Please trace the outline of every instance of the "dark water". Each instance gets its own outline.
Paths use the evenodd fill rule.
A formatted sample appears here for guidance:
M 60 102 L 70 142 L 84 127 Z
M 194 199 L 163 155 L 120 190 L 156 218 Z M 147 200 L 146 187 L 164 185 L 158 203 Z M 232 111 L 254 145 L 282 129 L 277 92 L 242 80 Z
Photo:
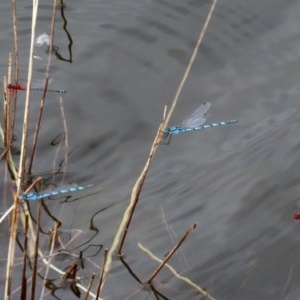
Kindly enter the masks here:
M 298 169 L 300 133 L 298 129 L 300 120 L 298 100 L 300 93 L 300 35 L 299 30 L 300 6 L 297 1 L 238 1 L 223 0 L 218 4 L 195 64 L 189 77 L 172 121 L 178 124 L 203 101 L 210 101 L 213 105 L 208 120 L 238 119 L 239 124 L 175 137 L 169 146 L 161 146 L 152 165 L 124 248 L 125 260 L 143 282 L 157 265 L 137 248 L 137 242 L 141 243 L 162 259 L 190 224 L 197 223 L 197 227 L 170 263 L 179 272 L 206 289 L 215 299 L 299 299 L 299 224 L 292 218 L 299 210 L 300 174 Z M 58 9 L 54 42 L 65 61 L 53 57 L 51 72 L 54 87 L 69 90 L 63 99 L 68 129 L 68 162 L 65 177 L 57 175 L 54 182 L 94 183 L 97 187 L 76 201 L 67 203 L 52 201 L 49 205 L 54 215 L 63 222 L 62 229 L 66 248 L 75 253 L 77 245 L 85 253 L 86 266 L 82 273 L 84 286 L 92 272 L 100 273 L 96 266 L 102 263 L 103 251 L 97 253 L 101 246 L 109 248 L 130 196 L 130 191 L 144 164 L 165 104 L 170 104 L 183 74 L 210 6 L 209 1 L 126 1 L 68 1 L 64 11 L 68 22 L 67 27 L 73 42 L 71 64 L 68 48 L 69 41 Z M 64 160 L 64 147 L 50 146 L 54 138 L 63 132 L 63 127 L 58 96 L 53 94 L 48 97 L 34 171 L 38 174 L 51 173 Z M 121 263 L 116 262 L 101 296 L 107 299 L 156 299 L 153 292 L 147 289 L 139 291 L 141 287 Z M 184 284 L 167 270 L 162 270 L 153 285 L 169 299 L 200 299 L 192 288 Z M 21 3 L 18 9 L 20 34 L 20 78 L 26 78 L 29 46 L 31 5 Z M 7 3 L 0 5 L 1 43 L 2 54 L 0 62 L 3 77 L 6 73 L 8 51 L 13 49 L 10 8 Z M 37 33 L 49 32 L 52 6 L 41 2 Z M 36 62 L 34 76 L 43 77 L 46 55 L 42 47 L 37 52 L 45 60 Z M 16 147 L 20 145 L 21 115 L 23 97 L 20 92 Z M 8 227 L 1 225 L 2 253 L 6 253 L 6 241 Z M 76 297 L 66 288 L 56 293 L 65 300 Z M 67 258 L 54 261 L 62 267 L 71 263 Z M 50 218 L 45 216 L 45 230 L 53 226 Z M 0 261 L 1 270 L 5 268 L 5 261 Z M 37 102 L 40 94 L 34 93 Z M 0 169 L 4 176 L 3 162 Z M 91 229 L 91 219 L 95 228 Z

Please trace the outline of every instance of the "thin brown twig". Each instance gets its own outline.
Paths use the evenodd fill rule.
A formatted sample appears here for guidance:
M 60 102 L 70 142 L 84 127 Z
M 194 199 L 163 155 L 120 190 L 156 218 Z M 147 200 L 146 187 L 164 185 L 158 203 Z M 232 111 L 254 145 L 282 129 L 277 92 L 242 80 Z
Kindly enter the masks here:
M 26 194 L 30 192 L 38 183 L 43 181 L 43 178 L 41 177 L 37 177 L 24 192 L 24 194 Z
M 33 141 L 32 150 L 29 164 L 28 169 L 28 174 L 31 174 L 33 163 L 35 155 L 38 137 L 39 132 L 41 124 L 42 116 L 43 116 L 43 112 L 46 96 L 48 86 L 49 78 L 50 77 L 46 77 L 44 89 L 43 94 L 41 98 L 39 110 L 38 117 L 35 130 Z
M 64 152 L 64 157 L 63 164 L 60 164 L 61 170 L 61 172 L 63 175 L 61 179 L 61 183 L 62 185 L 65 180 L 65 178 L 67 171 L 68 159 L 69 155 L 68 150 L 69 152 L 69 147 L 68 130 L 64 108 L 64 104 L 62 96 L 60 96 L 59 99 L 59 105 L 61 113 L 62 123 L 63 123 L 64 131 L 63 139 L 65 147 Z M 54 174 L 57 167 L 57 162 L 60 151 L 62 143 L 59 143 L 57 148 L 56 149 L 54 158 L 52 162 L 52 171 Z M 54 182 L 54 178 L 53 176 L 53 180 Z
M 13 135 L 13 132 L 9 129 L 11 128 L 10 111 L 10 106 L 11 103 L 10 98 L 10 91 L 7 90 L 7 81 L 5 77 L 4 80 L 4 87 L 5 91 L 4 96 L 5 94 L 4 101 L 4 124 L 5 132 L 4 143 L 4 147 L 9 147 L 11 140 L 11 135 Z M 8 59 L 8 73 L 7 78 L 9 83 L 11 81 L 12 65 L 12 55 L 10 51 Z
M 150 166 L 152 160 L 156 152 L 160 137 L 161 134 L 162 124 L 160 124 L 155 138 L 153 143 L 147 160 L 143 170 L 141 174 L 135 184 L 132 191 L 131 196 L 130 203 L 126 210 L 124 214 L 123 220 L 119 228 L 119 232 L 116 234 L 114 242 L 117 241 L 116 247 L 118 256 L 122 256 L 122 248 L 125 241 L 134 212 L 139 199 L 140 194 Z M 112 249 L 114 249 L 114 244 L 113 242 Z
M 23 256 L 23 262 L 22 266 L 23 268 L 22 273 L 22 277 L 21 294 L 21 299 L 26 299 L 27 291 L 27 280 L 26 273 L 27 259 L 27 255 L 28 237 L 28 216 L 26 216 L 25 219 L 25 231 L 24 229 L 25 235 L 24 243 Z
M 15 73 L 14 80 L 16 82 L 18 82 L 19 76 L 19 61 L 18 40 L 18 34 L 17 13 L 17 9 L 16 0 L 12 0 L 12 8 L 13 24 L 14 44 L 14 63 L 15 61 L 14 68 L 14 75 Z M 13 140 L 13 136 L 15 123 L 16 105 L 17 96 L 17 92 L 14 92 L 11 100 L 10 93 L 8 93 L 8 101 L 10 106 L 12 107 L 11 112 L 11 121 L 9 125 L 11 126 L 11 134 L 9 142 L 9 144 L 11 144 Z M 10 83 L 12 82 L 11 78 L 12 79 L 10 75 L 8 73 L 8 82 Z
M 170 259 L 181 245 L 184 242 L 191 232 L 193 230 L 196 228 L 196 224 L 192 224 L 187 230 L 185 233 L 175 245 L 165 258 L 152 274 L 150 275 L 149 279 L 145 281 L 145 284 L 150 284 L 151 282 L 156 276 L 159 272 Z
M 28 169 L 28 173 L 31 174 L 33 162 L 34 160 L 36 149 L 38 138 L 41 122 L 46 97 L 50 75 L 49 73 L 51 61 L 53 44 L 54 30 L 55 26 L 56 6 L 56 0 L 53 0 L 52 23 L 51 21 L 51 36 L 50 41 L 48 58 L 47 62 L 46 71 L 45 81 L 43 94 L 40 101 L 40 105 L 39 112 L 34 135 L 32 151 L 29 165 Z
M 37 223 L 36 230 L 36 234 L 34 252 L 33 265 L 32 272 L 32 276 L 31 295 L 31 300 L 34 300 L 35 298 L 36 281 L 37 275 L 37 271 L 39 247 L 39 234 L 40 230 L 41 212 L 41 201 L 38 201 Z
M 18 82 L 19 70 L 19 65 L 18 46 L 18 35 L 17 16 L 17 11 L 16 0 L 12 0 L 12 7 L 13 23 L 14 41 L 14 48 L 15 66 L 15 81 Z
M 2 160 L 6 155 L 9 149 L 8 148 L 4 149 L 5 150 L 1 153 L 0 157 L 0 160 Z
M 90 291 L 95 278 L 95 273 L 92 273 L 91 277 L 89 281 L 87 289 L 84 300 L 88 300 Z
M 104 252 L 103 264 L 102 266 L 100 278 L 96 293 L 95 300 L 97 300 L 100 294 L 102 286 L 103 279 L 104 277 L 104 273 L 105 267 L 107 260 L 108 249 L 105 249 Z
M 60 96 L 59 99 L 61 115 L 64 129 L 64 135 L 65 149 L 64 154 L 65 152 L 64 158 L 64 162 L 62 172 L 63 173 L 62 180 L 63 182 L 65 179 L 67 169 L 68 161 L 69 142 L 68 135 L 68 129 L 67 125 L 65 112 L 64 109 L 64 105 L 62 96 Z M 53 163 L 53 170 L 55 170 L 55 166 Z

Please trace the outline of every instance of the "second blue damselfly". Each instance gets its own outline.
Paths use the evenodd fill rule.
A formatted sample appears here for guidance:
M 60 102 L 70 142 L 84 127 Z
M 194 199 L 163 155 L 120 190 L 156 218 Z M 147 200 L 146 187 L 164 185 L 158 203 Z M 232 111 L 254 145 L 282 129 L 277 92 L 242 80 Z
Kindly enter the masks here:
M 20 200 L 38 200 L 47 198 L 58 197 L 67 196 L 65 195 L 71 194 L 75 192 L 81 191 L 90 188 L 91 188 L 94 186 L 91 184 L 83 186 L 73 186 L 65 188 L 62 188 L 50 191 L 46 191 L 41 193 L 29 192 L 31 193 L 22 194 L 20 198 L 22 199 Z
M 163 130 L 163 138 L 166 139 L 171 137 L 171 135 L 194 131 L 222 126 L 237 123 L 237 120 L 222 121 L 213 123 L 205 124 L 204 124 L 206 121 L 205 116 L 209 109 L 210 109 L 211 105 L 209 102 L 204 102 L 206 103 L 201 104 L 192 115 L 181 123 L 181 125 L 176 126 L 168 127 Z

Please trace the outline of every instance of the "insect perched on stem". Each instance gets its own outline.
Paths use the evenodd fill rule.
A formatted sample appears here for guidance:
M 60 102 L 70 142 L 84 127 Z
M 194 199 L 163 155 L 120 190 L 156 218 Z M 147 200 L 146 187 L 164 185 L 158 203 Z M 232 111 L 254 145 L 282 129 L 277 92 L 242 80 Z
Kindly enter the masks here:
M 207 124 L 203 124 L 206 122 L 205 116 L 211 106 L 211 103 L 207 102 L 206 102 L 202 104 L 195 110 L 193 114 L 181 123 L 181 125 L 174 126 L 165 128 L 163 131 L 163 137 L 166 141 L 167 139 L 166 145 L 170 143 L 171 136 L 174 134 L 179 134 L 187 132 L 197 131 L 199 130 L 224 126 L 231 124 L 237 123 L 237 120 L 221 121 Z
M 15 90 L 22 91 L 27 90 L 27 87 L 25 85 L 17 84 L 8 84 L 7 87 L 10 90 Z M 37 91 L 44 91 L 44 86 L 42 85 L 32 85 L 32 88 L 31 86 L 30 90 Z M 62 93 L 66 93 L 68 92 L 64 89 L 47 89 L 48 92 Z
M 74 186 L 66 188 L 62 188 L 55 190 L 47 192 L 37 193 L 33 192 L 27 193 L 22 194 L 20 198 L 24 201 L 25 200 L 39 200 L 44 198 L 57 197 L 66 196 L 64 195 L 70 194 L 75 192 L 84 190 L 93 187 L 93 184 L 88 184 L 90 185 L 80 186 Z

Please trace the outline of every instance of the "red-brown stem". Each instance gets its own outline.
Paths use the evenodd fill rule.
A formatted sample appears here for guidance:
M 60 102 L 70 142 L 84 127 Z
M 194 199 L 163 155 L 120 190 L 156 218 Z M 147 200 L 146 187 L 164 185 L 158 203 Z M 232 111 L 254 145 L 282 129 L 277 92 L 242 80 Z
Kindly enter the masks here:
M 153 279 L 154 279 L 159 272 L 169 260 L 181 245 L 186 239 L 191 232 L 192 230 L 196 228 L 196 224 L 192 224 L 187 230 L 185 233 L 175 245 L 165 258 L 157 268 L 151 275 L 147 281 L 146 280 L 145 284 L 150 284 Z

